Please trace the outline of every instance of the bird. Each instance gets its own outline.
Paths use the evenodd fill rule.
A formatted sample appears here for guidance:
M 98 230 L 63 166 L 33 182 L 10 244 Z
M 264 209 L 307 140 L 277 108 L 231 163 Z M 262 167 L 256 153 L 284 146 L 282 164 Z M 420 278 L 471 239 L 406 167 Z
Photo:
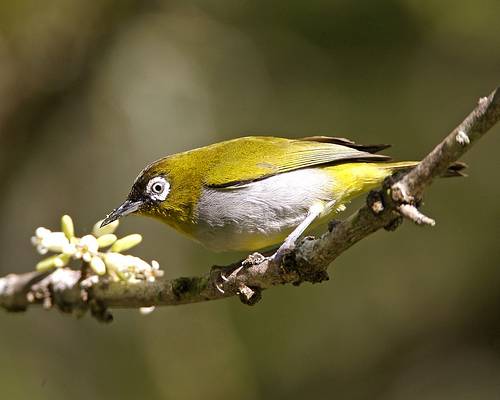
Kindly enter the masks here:
M 255 251 L 280 245 L 274 255 L 279 259 L 292 250 L 301 236 L 306 232 L 326 222 L 343 210 L 352 199 L 377 187 L 389 176 L 399 171 L 405 172 L 417 165 L 417 161 L 392 161 L 390 157 L 377 153 L 391 146 L 385 144 L 361 145 L 349 139 L 325 136 L 314 136 L 297 139 L 263 136 L 247 136 L 221 142 L 164 157 L 147 165 L 136 178 L 125 201 L 103 220 L 102 227 L 126 215 L 135 214 L 152 217 L 165 223 L 180 233 L 214 251 Z M 462 176 L 462 163 L 450 165 L 446 176 Z

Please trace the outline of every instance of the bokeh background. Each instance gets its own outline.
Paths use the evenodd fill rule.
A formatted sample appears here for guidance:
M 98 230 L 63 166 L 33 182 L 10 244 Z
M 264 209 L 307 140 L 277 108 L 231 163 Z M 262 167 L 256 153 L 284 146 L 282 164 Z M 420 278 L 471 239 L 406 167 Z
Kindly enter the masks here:
M 36 226 L 56 228 L 63 213 L 73 215 L 80 233 L 84 233 L 124 198 L 134 178 L 146 163 L 168 154 L 247 134 L 295 137 L 320 134 L 349 137 L 360 142 L 388 142 L 394 145 L 389 153 L 400 160 L 422 157 L 472 109 L 480 96 L 487 95 L 500 81 L 500 4 L 497 0 L 453 1 L 386 0 L 382 1 L 321 1 L 205 0 L 201 1 L 81 0 L 4 0 L 0 2 L 0 273 L 31 271 L 39 258 L 28 242 Z M 439 221 L 434 229 L 422 229 L 407 223 L 395 233 L 380 232 L 364 240 L 339 258 L 331 268 L 331 281 L 321 284 L 278 288 L 265 292 L 263 301 L 253 308 L 242 306 L 237 299 L 160 309 L 145 317 L 135 310 L 116 311 L 112 325 L 100 325 L 88 316 L 80 320 L 40 309 L 19 315 L 0 313 L 0 391 L 4 399 L 332 399 L 500 399 L 500 197 L 499 172 L 500 130 L 498 126 L 464 158 L 470 164 L 469 179 L 438 181 L 427 193 L 425 211 Z M 237 254 L 213 254 L 154 221 L 134 217 L 122 221 L 120 233 L 141 232 L 146 240 L 135 253 L 147 259 L 158 259 L 170 277 L 203 273 L 211 264 L 236 260 Z

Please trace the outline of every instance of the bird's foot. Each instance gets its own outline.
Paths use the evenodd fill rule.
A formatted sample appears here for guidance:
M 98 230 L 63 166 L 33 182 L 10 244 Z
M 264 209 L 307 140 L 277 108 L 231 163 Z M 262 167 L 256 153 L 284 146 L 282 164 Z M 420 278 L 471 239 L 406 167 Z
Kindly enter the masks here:
M 295 243 L 289 243 L 285 242 L 279 249 L 271 256 L 268 258 L 270 263 L 273 265 L 277 266 L 281 266 L 285 260 L 295 249 Z
M 244 267 L 242 264 L 241 266 L 237 267 L 228 274 L 226 274 L 223 272 L 220 273 L 220 278 L 221 278 L 223 282 L 229 282 L 233 276 L 237 276 L 239 273 Z
M 293 253 L 296 247 L 294 243 L 284 243 L 281 247 L 274 251 L 274 250 L 263 255 L 263 254 L 257 252 L 250 255 L 242 262 L 241 267 L 238 268 L 237 273 L 238 273 L 244 268 L 248 268 L 255 265 L 258 265 L 266 261 L 270 264 L 274 265 L 279 266 L 284 262 L 289 255 Z
M 218 291 L 222 294 L 224 294 L 226 293 L 226 289 L 225 287 L 229 281 L 229 279 L 227 275 L 223 272 L 220 272 L 217 281 L 215 282 L 215 286 Z
M 230 289 L 225 286 L 230 285 L 237 286 L 235 294 L 239 297 L 241 302 L 247 305 L 254 305 L 261 300 L 262 296 L 261 292 L 262 292 L 261 288 L 257 287 L 251 287 L 241 282 L 240 283 L 234 282 L 233 273 L 235 277 L 241 270 L 245 268 L 244 266 L 240 266 L 233 271 L 229 276 L 224 275 L 224 273 L 220 273 L 221 282 L 218 282 L 214 285 L 221 294 L 232 293 Z
M 260 253 L 256 252 L 255 252 L 251 254 L 241 263 L 242 267 L 247 267 L 247 268 L 252 266 L 257 265 L 265 261 L 265 260 L 269 258 Z
M 242 261 L 240 265 L 232 269 L 221 271 L 219 277 L 220 277 L 220 281 L 216 283 L 216 287 L 219 292 L 224 293 L 226 292 L 225 286 L 231 281 L 238 276 L 241 271 L 245 269 L 259 264 L 270 258 L 261 254 L 261 253 L 256 252 L 249 255 L 246 259 Z

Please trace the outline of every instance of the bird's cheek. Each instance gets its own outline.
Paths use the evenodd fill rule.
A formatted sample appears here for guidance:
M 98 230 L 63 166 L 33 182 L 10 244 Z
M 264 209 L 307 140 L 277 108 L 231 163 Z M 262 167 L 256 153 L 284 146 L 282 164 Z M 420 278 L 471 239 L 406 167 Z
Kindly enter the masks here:
M 149 202 L 145 201 L 141 206 L 136 212 L 137 215 L 145 216 L 149 216 L 154 210 L 154 205 Z
M 143 215 L 155 217 L 160 218 L 164 218 L 168 215 L 168 211 L 166 207 L 164 207 L 162 203 L 158 203 L 156 204 L 152 204 L 146 205 L 148 206 L 141 210 L 142 214 Z

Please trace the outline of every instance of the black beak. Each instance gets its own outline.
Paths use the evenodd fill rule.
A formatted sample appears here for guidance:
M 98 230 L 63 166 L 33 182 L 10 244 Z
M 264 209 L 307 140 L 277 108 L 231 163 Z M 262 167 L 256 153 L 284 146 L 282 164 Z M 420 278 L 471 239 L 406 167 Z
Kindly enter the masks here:
M 105 226 L 121 217 L 125 216 L 138 211 L 140 207 L 143 203 L 142 201 L 136 201 L 126 200 L 124 203 L 114 210 L 105 218 L 101 224 L 101 227 Z

